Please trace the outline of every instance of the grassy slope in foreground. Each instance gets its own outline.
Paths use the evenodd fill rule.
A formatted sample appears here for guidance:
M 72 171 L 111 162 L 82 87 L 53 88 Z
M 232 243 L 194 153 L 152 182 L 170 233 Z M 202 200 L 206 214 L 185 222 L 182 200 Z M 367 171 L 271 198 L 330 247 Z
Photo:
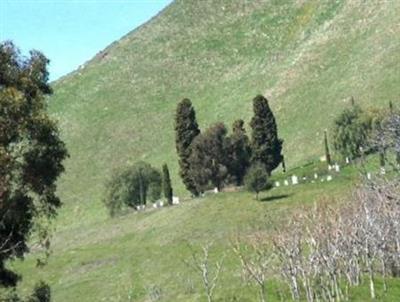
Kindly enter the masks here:
M 83 222 L 105 214 L 100 204 L 104 181 L 112 169 L 139 160 L 145 160 L 159 166 L 165 161 L 170 165 L 175 188 L 180 196 L 184 191 L 177 174 L 177 161 L 174 144 L 173 117 L 177 101 L 185 97 L 192 98 L 202 129 L 214 121 L 223 121 L 229 125 L 236 117 L 249 121 L 251 117 L 251 98 L 258 93 L 264 93 L 271 101 L 271 105 L 277 117 L 280 133 L 285 140 L 285 154 L 290 167 L 323 153 L 322 130 L 330 126 L 335 115 L 347 105 L 346 98 L 353 95 L 359 103 L 385 106 L 389 100 L 397 101 L 400 66 L 400 1 L 305 1 L 176 1 L 151 21 L 114 43 L 84 67 L 54 84 L 55 93 L 50 101 L 52 113 L 59 118 L 63 137 L 67 143 L 71 156 L 67 163 L 67 171 L 60 184 L 60 192 L 67 206 L 63 211 L 75 211 L 65 219 L 71 222 Z
M 197 248 L 208 240 L 215 243 L 212 255 L 213 260 L 219 259 L 225 253 L 226 259 L 220 283 L 216 291 L 217 301 L 235 301 L 257 301 L 257 288 L 241 282 L 240 268 L 238 260 L 231 250 L 230 240 L 239 235 L 248 235 L 258 232 L 273 233 L 274 229 L 286 224 L 293 211 L 300 207 L 313 205 L 317 201 L 324 198 L 341 197 L 347 194 L 359 172 L 348 166 L 330 182 L 301 184 L 296 186 L 280 187 L 261 194 L 262 201 L 258 202 L 253 199 L 254 195 L 244 192 L 224 193 L 186 202 L 178 206 L 142 213 L 133 213 L 122 217 L 91 222 L 84 228 L 77 226 L 58 232 L 52 242 L 53 252 L 48 265 L 41 269 L 35 268 L 35 255 L 31 255 L 25 262 L 15 262 L 14 266 L 25 276 L 21 288 L 25 290 L 30 289 L 37 280 L 42 279 L 50 283 L 54 296 L 54 301 L 129 301 L 128 297 L 131 293 L 131 301 L 151 301 L 151 293 L 160 288 L 161 296 L 160 301 L 203 301 L 200 278 L 182 263 L 191 256 L 187 245 L 189 241 Z M 398 280 L 389 280 L 389 293 L 383 298 L 379 280 L 377 290 L 378 301 L 394 301 L 400 294 L 400 284 Z M 369 290 L 367 286 L 351 290 L 351 301 L 368 301 Z M 271 301 L 279 301 L 277 283 L 272 281 L 269 286 Z M 296 174 L 312 176 L 314 168 L 307 167 L 303 169 L 297 169 Z

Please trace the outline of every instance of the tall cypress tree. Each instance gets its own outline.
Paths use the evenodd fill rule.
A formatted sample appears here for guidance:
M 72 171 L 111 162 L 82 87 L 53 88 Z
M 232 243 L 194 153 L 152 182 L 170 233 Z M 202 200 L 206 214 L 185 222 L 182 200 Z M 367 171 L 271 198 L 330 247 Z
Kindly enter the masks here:
M 229 173 L 234 179 L 237 185 L 242 185 L 243 181 L 246 171 L 250 164 L 251 149 L 249 139 L 244 128 L 244 121 L 240 119 L 234 122 L 232 128 L 232 133 L 229 137 L 227 141 L 228 147 L 227 146 L 228 152 L 229 161 L 228 163 Z
M 329 146 L 327 134 L 327 132 L 325 129 L 324 134 L 324 140 L 325 154 L 326 160 L 329 166 L 330 164 L 331 166 L 331 158 Z
M 267 99 L 260 94 L 253 99 L 253 107 L 254 115 L 251 121 L 250 125 L 252 129 L 251 141 L 252 153 L 252 157 L 251 159 L 252 163 L 260 162 L 264 165 L 269 175 L 282 161 L 282 153 L 281 155 L 283 141 L 278 138 L 277 127 L 275 118 L 269 106 Z
M 190 146 L 195 137 L 200 134 L 200 131 L 196 120 L 195 111 L 190 100 L 188 99 L 184 99 L 178 104 L 175 117 L 175 134 L 176 148 L 179 159 L 180 173 L 181 178 L 187 189 L 195 196 L 199 195 L 195 185 L 195 184 L 190 175 L 190 166 L 189 159 L 191 152 Z
M 168 204 L 172 205 L 173 197 L 173 191 L 172 187 L 171 182 L 169 171 L 167 164 L 164 164 L 162 168 L 163 176 L 162 181 L 162 185 L 164 193 L 164 197 L 167 199 L 168 203 Z

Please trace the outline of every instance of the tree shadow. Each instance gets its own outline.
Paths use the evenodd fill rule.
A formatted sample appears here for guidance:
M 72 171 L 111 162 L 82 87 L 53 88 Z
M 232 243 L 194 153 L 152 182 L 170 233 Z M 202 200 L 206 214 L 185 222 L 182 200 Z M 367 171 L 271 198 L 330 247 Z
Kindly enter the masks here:
M 284 199 L 292 195 L 293 194 L 283 194 L 279 195 L 276 195 L 260 198 L 259 201 L 264 202 L 268 202 L 277 200 Z

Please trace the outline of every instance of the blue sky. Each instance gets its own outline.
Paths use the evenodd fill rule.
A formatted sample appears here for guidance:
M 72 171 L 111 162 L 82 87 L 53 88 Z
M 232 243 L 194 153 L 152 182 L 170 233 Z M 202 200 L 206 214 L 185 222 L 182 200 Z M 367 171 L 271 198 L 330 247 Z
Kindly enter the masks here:
M 114 41 L 148 20 L 169 4 L 173 0 L 0 0 L 0 40 L 12 40 L 22 51 L 26 55 L 30 49 L 36 49 L 42 51 L 51 61 L 49 68 L 50 72 L 50 79 L 54 80 L 77 68 L 81 64 L 91 58 L 98 52 Z

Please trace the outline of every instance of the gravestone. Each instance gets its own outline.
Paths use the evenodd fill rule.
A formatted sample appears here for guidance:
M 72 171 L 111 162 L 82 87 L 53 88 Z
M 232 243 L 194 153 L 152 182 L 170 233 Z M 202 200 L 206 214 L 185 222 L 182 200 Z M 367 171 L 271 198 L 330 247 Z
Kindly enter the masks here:
M 295 175 L 293 175 L 291 179 L 292 179 L 292 183 L 293 185 L 297 185 L 298 183 L 298 177 Z
M 217 187 L 215 187 L 213 191 L 214 191 L 214 192 L 216 195 L 219 191 Z
M 314 179 L 318 179 L 318 174 L 316 173 L 314 173 Z
M 346 164 L 349 164 L 350 162 L 349 158 L 347 156 L 346 158 L 345 161 L 346 159 Z
M 340 166 L 337 164 L 335 164 L 335 170 L 336 172 L 340 172 Z
M 275 187 L 280 187 L 280 182 L 278 181 L 275 182 Z
M 332 180 L 332 176 L 330 175 L 327 176 L 327 181 L 331 181 Z
M 289 184 L 288 180 L 285 180 L 284 183 L 285 186 L 288 186 Z
M 386 173 L 386 171 L 384 167 L 381 167 L 380 169 L 380 173 L 381 175 L 385 175 Z
M 179 197 L 173 196 L 172 204 L 175 205 L 176 205 L 180 204 L 180 200 Z
M 371 180 L 372 177 L 370 172 L 368 172 L 367 175 L 367 179 L 370 180 Z

